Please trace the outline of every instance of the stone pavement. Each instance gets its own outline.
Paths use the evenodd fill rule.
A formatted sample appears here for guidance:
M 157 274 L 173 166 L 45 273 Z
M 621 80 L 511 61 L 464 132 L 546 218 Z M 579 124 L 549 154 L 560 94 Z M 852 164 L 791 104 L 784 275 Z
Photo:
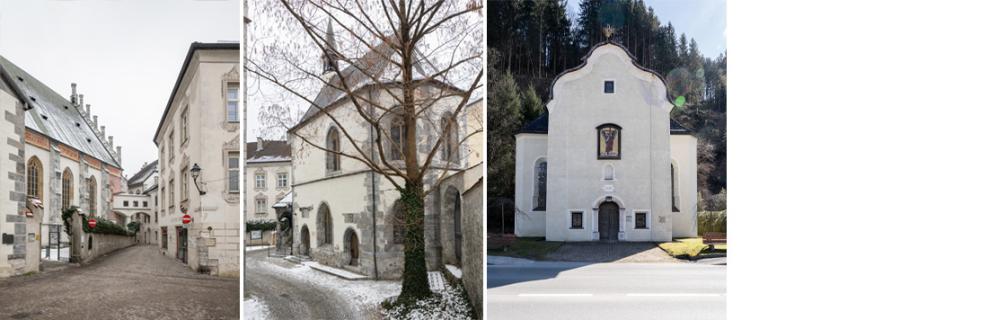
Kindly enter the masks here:
M 0 280 L 0 318 L 25 319 L 237 319 L 239 315 L 239 280 L 222 278 L 197 273 L 171 258 L 160 254 L 155 246 L 133 246 L 113 253 L 90 264 L 31 276 L 24 276 Z
M 645 242 L 566 242 L 560 248 L 546 256 L 546 260 L 555 261 L 586 262 L 683 262 L 672 257 L 653 243 Z

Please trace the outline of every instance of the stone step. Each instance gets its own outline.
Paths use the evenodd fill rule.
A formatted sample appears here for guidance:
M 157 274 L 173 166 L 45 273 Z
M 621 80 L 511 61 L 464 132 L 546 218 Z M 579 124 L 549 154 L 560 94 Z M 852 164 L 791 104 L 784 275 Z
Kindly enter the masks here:
M 363 275 L 350 271 L 346 270 L 323 265 L 317 262 L 311 261 L 307 262 L 302 263 L 308 266 L 313 269 L 319 271 L 339 277 L 348 280 L 358 280 L 367 279 L 367 276 Z

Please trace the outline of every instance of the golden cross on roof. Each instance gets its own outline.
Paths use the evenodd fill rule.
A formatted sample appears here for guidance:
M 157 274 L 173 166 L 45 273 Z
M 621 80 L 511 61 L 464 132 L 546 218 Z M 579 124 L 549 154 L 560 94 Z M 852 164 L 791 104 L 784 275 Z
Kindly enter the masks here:
M 610 40 L 611 35 L 614 33 L 614 29 L 610 24 L 605 27 L 604 26 L 603 33 L 608 41 L 609 40 Z

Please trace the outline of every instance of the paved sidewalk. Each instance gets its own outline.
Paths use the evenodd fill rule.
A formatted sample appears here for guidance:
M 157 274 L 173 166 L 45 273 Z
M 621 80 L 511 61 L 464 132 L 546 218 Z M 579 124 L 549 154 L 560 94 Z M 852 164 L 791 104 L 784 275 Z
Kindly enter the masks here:
M 239 279 L 221 278 L 197 273 L 171 258 L 161 255 L 154 246 L 134 246 L 113 253 L 90 264 L 31 276 L 23 276 L 0 280 L 0 319 L 237 319 L 239 315 Z
M 645 242 L 566 242 L 560 248 L 546 256 L 546 260 L 555 261 L 586 262 L 663 262 L 673 263 L 682 261 L 672 257 L 653 243 Z

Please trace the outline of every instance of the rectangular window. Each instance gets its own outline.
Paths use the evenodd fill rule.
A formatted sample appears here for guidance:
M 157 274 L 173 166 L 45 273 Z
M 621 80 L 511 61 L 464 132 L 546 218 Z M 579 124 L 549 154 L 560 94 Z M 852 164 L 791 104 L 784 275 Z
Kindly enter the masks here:
M 240 189 L 239 180 L 239 165 L 240 161 L 238 152 L 229 152 L 228 155 L 228 191 L 231 193 L 239 193 Z
M 264 199 L 256 199 L 256 213 L 266 213 L 266 200 Z
M 133 207 L 138 207 L 139 204 L 138 201 L 133 201 Z
M 175 195 L 174 180 L 173 178 L 169 180 L 168 192 L 169 194 L 169 208 L 173 208 L 175 204 Z
M 288 185 L 288 178 L 287 180 L 288 174 L 286 173 L 278 173 L 277 178 L 277 187 L 280 188 L 286 188 Z
M 168 136 L 168 140 L 167 142 L 168 146 L 167 151 L 168 149 L 169 160 L 173 160 L 174 158 L 174 133 L 170 132 Z
M 647 213 L 645 212 L 636 212 L 635 215 L 635 228 L 638 229 L 647 229 Z
M 148 202 L 147 201 L 143 201 L 143 203 L 142 201 L 143 207 L 147 207 L 148 206 Z
M 128 207 L 129 202 L 127 201 L 123 201 L 123 207 Z
M 181 201 L 185 201 L 188 200 L 188 171 L 190 171 L 186 168 L 182 168 L 180 172 L 181 179 L 180 190 L 181 197 Z
M 614 93 L 614 81 L 604 81 L 604 93 L 609 94 Z
M 256 173 L 255 176 L 255 188 L 258 189 L 264 189 L 266 186 L 266 177 L 264 173 Z
M 226 104 L 227 102 L 226 110 L 227 122 L 239 122 L 238 97 L 238 93 L 239 83 L 227 83 L 227 89 Z
M 570 228 L 573 229 L 583 229 L 583 212 L 576 211 L 578 212 L 572 212 L 571 215 L 571 224 Z
M 181 141 L 185 142 L 186 141 L 187 141 L 189 137 L 188 126 L 188 107 L 187 107 L 182 110 L 180 118 L 181 118 L 180 122 L 181 132 Z

